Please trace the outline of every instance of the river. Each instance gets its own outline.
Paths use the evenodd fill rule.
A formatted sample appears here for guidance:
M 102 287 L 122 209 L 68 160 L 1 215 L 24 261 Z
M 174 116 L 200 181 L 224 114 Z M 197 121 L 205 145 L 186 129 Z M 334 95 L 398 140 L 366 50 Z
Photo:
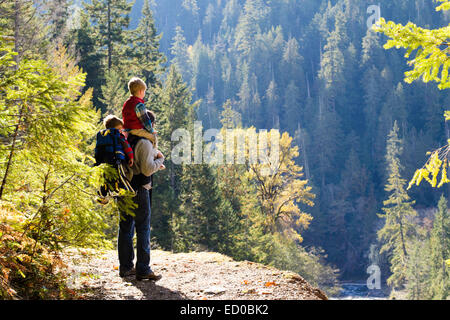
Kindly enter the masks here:
M 330 298 L 333 300 L 387 300 L 390 296 L 382 290 L 369 290 L 366 284 L 366 282 L 362 281 L 357 281 L 359 282 L 353 281 L 355 282 L 344 282 L 340 284 L 342 288 L 340 296 Z

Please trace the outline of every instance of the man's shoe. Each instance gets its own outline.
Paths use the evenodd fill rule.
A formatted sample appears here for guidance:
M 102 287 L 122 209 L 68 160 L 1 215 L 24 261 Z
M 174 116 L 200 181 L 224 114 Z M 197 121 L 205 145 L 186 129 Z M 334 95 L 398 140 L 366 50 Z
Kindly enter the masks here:
M 131 276 L 136 275 L 136 269 L 135 268 L 131 269 L 132 270 L 122 272 L 122 270 L 119 274 L 121 278 L 122 278 Z
M 161 275 L 157 275 L 153 272 L 148 273 L 150 274 L 144 275 L 136 275 L 136 280 L 139 281 L 146 280 L 150 280 L 157 281 L 161 279 L 162 277 Z

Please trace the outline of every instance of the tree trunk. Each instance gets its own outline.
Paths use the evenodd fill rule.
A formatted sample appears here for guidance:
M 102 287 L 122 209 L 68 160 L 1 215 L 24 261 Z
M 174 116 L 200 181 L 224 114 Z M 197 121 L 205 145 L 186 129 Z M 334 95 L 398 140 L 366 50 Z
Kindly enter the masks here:
M 108 2 L 107 18 L 108 32 L 108 70 L 110 70 L 112 65 L 112 48 L 111 29 L 111 5 L 109 0 Z
M 1 185 L 0 190 L 0 200 L 2 199 L 7 180 L 15 150 L 19 131 L 21 123 L 23 111 L 23 107 L 20 107 L 19 119 L 14 132 L 12 145 L 4 175 Z
M 400 228 L 401 241 L 402 243 L 402 248 L 405 258 L 408 256 L 406 249 L 405 240 L 404 240 L 403 223 L 400 221 L 402 220 L 399 220 Z
M 20 56 L 20 44 L 19 46 L 20 38 L 20 17 L 21 5 L 20 0 L 15 0 L 14 15 L 14 30 L 15 48 L 15 52 L 19 54 L 14 57 L 16 64 L 15 68 L 17 69 L 19 64 Z

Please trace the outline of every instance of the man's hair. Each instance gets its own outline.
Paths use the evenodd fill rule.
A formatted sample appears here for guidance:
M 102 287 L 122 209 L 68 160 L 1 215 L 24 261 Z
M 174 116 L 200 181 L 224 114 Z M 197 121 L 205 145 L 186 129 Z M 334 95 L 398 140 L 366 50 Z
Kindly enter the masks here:
M 154 124 L 156 121 L 156 117 L 154 113 L 152 111 L 148 110 L 147 109 L 147 113 L 149 117 L 152 124 Z
M 124 122 L 120 119 L 117 117 L 113 115 L 108 115 L 104 120 L 104 125 L 106 128 L 107 129 L 111 129 L 116 127 L 119 125 L 124 125 Z
M 131 95 L 135 96 L 136 95 L 142 90 L 146 90 L 147 88 L 147 86 L 143 80 L 139 78 L 135 77 L 134 77 L 129 81 L 128 86 L 129 90 L 131 94 Z

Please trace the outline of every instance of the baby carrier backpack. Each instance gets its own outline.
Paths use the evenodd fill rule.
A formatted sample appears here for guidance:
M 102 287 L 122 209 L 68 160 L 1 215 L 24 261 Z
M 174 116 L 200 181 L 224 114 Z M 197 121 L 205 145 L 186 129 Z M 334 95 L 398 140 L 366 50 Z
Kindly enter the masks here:
M 126 177 L 123 164 L 126 158 L 123 148 L 120 142 L 121 134 L 118 129 L 106 129 L 99 132 L 98 131 L 95 152 L 96 167 L 102 164 L 107 164 L 116 170 L 117 176 L 116 178 L 105 177 L 105 183 L 98 192 L 99 196 L 104 198 L 111 197 L 115 197 L 119 196 L 119 190 L 122 189 L 135 193 L 130 183 Z

